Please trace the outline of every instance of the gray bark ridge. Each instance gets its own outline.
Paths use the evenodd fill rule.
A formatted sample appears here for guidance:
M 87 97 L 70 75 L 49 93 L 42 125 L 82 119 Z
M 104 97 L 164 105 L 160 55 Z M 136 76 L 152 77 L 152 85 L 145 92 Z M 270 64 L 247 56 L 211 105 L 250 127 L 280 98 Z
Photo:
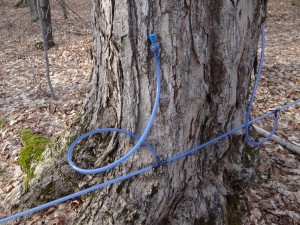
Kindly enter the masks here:
M 89 94 L 85 103 L 85 112 L 75 134 L 79 134 L 92 129 L 102 127 L 117 127 L 141 134 L 148 120 L 153 104 L 155 94 L 155 77 L 153 56 L 149 48 L 150 42 L 147 38 L 148 33 L 156 33 L 161 44 L 162 86 L 161 101 L 158 114 L 151 132 L 147 140 L 157 151 L 161 158 L 165 159 L 217 136 L 243 123 L 247 102 L 250 77 L 260 32 L 260 26 L 265 18 L 265 1 L 206 1 L 202 0 L 178 1 L 106 1 L 94 0 L 93 11 L 94 43 L 94 70 Z M 228 224 L 230 220 L 227 205 L 233 184 L 249 180 L 254 171 L 256 161 L 255 153 L 243 145 L 243 133 L 239 132 L 208 147 L 192 155 L 129 180 L 99 190 L 90 195 L 82 197 L 83 204 L 77 218 L 73 218 L 72 224 Z M 56 197 L 101 182 L 112 179 L 153 163 L 153 156 L 143 147 L 124 163 L 114 169 L 98 175 L 76 177 L 76 172 L 70 171 L 60 153 L 47 154 L 49 159 L 41 167 L 24 198 L 29 206 L 38 194 L 39 190 L 32 191 L 32 187 L 52 181 L 51 193 L 45 196 Z M 113 133 L 94 136 L 82 143 L 76 151 L 74 158 L 79 165 L 85 168 L 91 168 L 106 165 L 123 155 L 134 143 L 127 137 Z M 54 158 L 60 159 L 54 166 L 53 162 Z M 63 190 L 56 186 L 64 185 Z M 48 176 L 44 178 L 47 170 Z

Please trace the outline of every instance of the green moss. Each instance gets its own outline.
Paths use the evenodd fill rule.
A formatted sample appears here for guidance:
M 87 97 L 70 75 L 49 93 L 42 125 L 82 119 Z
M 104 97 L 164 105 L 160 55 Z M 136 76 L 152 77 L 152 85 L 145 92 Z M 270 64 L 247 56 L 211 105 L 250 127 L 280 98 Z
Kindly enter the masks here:
M 27 189 L 30 179 L 33 178 L 34 173 L 32 172 L 34 171 L 31 171 L 27 172 L 27 174 L 24 180 L 24 184 L 25 190 Z
M 5 128 L 8 123 L 8 120 L 4 118 L 0 117 L 0 129 L 1 129 Z
M 27 129 L 20 131 L 21 139 L 21 140 L 23 147 L 21 148 L 18 160 L 18 163 L 21 167 L 23 171 L 27 173 L 27 175 L 24 181 L 25 189 L 28 187 L 28 184 L 30 180 L 34 175 L 34 171 L 35 167 L 34 164 L 42 160 L 42 154 L 46 148 L 50 141 L 50 139 L 39 135 L 34 134 L 31 130 Z
M 4 172 L 4 168 L 0 165 L 0 175 Z
M 139 215 L 135 212 L 132 209 L 128 208 L 125 207 L 122 211 L 123 212 L 125 217 L 124 224 L 135 224 L 135 221 L 139 219 Z
M 105 211 L 105 213 L 114 223 L 113 213 L 110 211 Z

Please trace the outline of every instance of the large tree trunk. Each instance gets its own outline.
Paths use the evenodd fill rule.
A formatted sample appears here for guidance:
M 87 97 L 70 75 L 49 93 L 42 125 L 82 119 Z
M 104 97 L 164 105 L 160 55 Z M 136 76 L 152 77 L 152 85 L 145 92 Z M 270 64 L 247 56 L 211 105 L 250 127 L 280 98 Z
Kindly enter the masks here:
M 141 135 L 149 118 L 155 94 L 155 82 L 154 62 L 147 35 L 156 32 L 161 43 L 162 83 L 161 100 L 157 117 L 147 140 L 155 148 L 162 159 L 175 155 L 221 134 L 243 123 L 245 115 L 250 77 L 262 23 L 265 18 L 265 0 L 241 1 L 206 1 L 202 0 L 178 1 L 171 0 L 159 1 L 134 1 L 94 0 L 93 19 L 95 41 L 94 68 L 90 91 L 85 106 L 85 111 L 74 133 L 68 137 L 73 140 L 74 136 L 95 128 L 104 127 L 118 127 Z M 131 179 L 99 190 L 93 194 L 82 198 L 83 204 L 77 218 L 72 221 L 76 224 L 233 224 L 227 205 L 231 199 L 233 183 L 249 180 L 254 169 L 255 157 L 253 151 L 246 151 L 242 131 L 241 131 L 194 154 Z M 83 176 L 71 170 L 62 156 L 62 152 L 49 151 L 46 159 L 35 171 L 37 179 L 32 181 L 21 201 L 29 206 L 37 205 L 39 199 L 43 201 L 67 194 L 99 182 L 106 181 L 155 162 L 147 149 L 142 148 L 124 163 L 104 174 Z M 105 134 L 92 137 L 75 150 L 75 161 L 82 167 L 98 167 L 111 162 L 123 155 L 134 144 L 129 138 L 114 134 Z

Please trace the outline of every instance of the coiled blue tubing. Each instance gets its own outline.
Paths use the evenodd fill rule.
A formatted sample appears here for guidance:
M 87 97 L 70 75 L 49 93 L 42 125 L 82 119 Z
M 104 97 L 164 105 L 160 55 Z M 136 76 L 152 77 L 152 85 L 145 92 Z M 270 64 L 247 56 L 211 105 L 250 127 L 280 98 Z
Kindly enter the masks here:
M 147 136 L 153 124 L 159 104 L 161 84 L 160 64 L 159 53 L 160 43 L 156 42 L 156 38 L 155 34 L 150 34 L 149 36 L 152 43 L 150 48 L 154 54 L 156 69 L 156 96 L 154 106 L 148 123 L 141 137 L 128 131 L 116 128 L 105 128 L 92 130 L 80 136 L 70 145 L 67 155 L 67 159 L 71 167 L 77 171 L 84 174 L 94 174 L 104 172 L 117 166 L 129 158 L 133 154 L 136 152 L 141 145 L 145 145 L 154 156 L 156 162 L 151 165 L 124 175 L 120 177 L 95 185 L 91 187 L 69 195 L 16 214 L 10 216 L 2 219 L 0 219 L 0 223 L 7 222 L 47 208 L 91 192 L 109 185 L 126 180 L 138 175 L 152 170 L 157 167 L 174 161 L 192 154 L 197 151 L 230 135 L 242 129 L 245 129 L 246 139 L 249 143 L 256 146 L 262 144 L 271 139 L 272 135 L 273 136 L 278 125 L 278 118 L 277 113 L 293 105 L 300 103 L 300 99 L 280 107 L 250 121 L 250 115 L 258 83 L 262 70 L 265 47 L 265 34 L 264 27 L 262 27 L 262 47 L 260 63 L 253 90 L 251 96 L 246 114 L 246 119 L 245 124 L 239 126 L 221 135 L 195 147 L 169 158 L 162 160 L 159 157 L 157 153 L 152 146 L 148 143 L 146 141 Z M 130 136 L 138 141 L 131 150 L 126 153 L 125 155 L 108 165 L 100 168 L 92 169 L 84 169 L 77 166 L 75 164 L 72 160 L 72 153 L 75 146 L 82 140 L 92 135 L 104 132 L 119 132 Z M 256 142 L 252 141 L 249 135 L 249 131 L 248 130 L 250 125 L 267 117 L 273 114 L 275 115 L 274 123 L 274 127 L 270 135 L 262 141 Z

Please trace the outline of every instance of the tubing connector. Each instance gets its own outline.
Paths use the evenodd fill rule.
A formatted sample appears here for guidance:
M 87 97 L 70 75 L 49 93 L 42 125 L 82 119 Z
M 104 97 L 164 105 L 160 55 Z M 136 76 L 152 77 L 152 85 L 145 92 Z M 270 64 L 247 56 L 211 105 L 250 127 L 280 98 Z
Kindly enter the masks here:
M 158 51 L 159 51 L 160 46 L 160 42 L 157 42 L 156 39 L 156 34 L 150 34 L 149 37 L 151 41 L 152 45 L 151 43 L 150 49 L 154 54 L 155 55 L 155 59 L 159 59 Z
M 161 160 L 157 161 L 153 166 L 153 169 L 157 168 L 168 163 L 168 161 L 166 160 Z

